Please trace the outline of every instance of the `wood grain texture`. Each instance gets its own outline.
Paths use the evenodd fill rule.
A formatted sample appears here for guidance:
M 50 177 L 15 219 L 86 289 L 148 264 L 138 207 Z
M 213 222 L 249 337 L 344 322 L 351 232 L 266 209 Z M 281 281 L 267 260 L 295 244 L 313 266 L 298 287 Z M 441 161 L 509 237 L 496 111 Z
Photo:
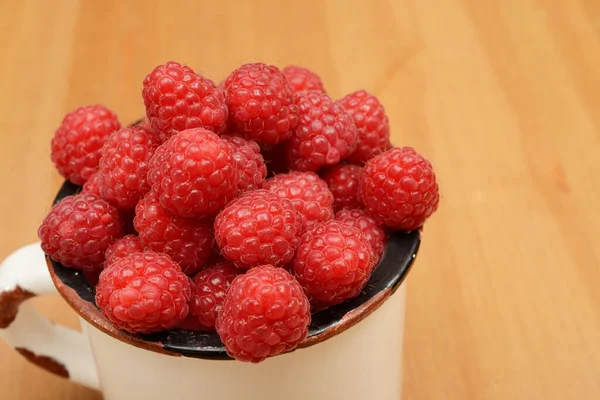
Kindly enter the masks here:
M 388 110 L 395 144 L 414 146 L 431 159 L 437 170 L 442 193 L 441 208 L 426 228 L 421 255 L 408 281 L 409 289 L 405 354 L 405 389 L 406 399 L 600 399 L 600 184 L 600 4 L 596 1 L 509 0 L 283 1 L 175 1 L 161 2 L 4 0 L 0 2 L 0 30 L 3 58 L 0 68 L 0 180 L 5 187 L 0 198 L 0 258 L 36 238 L 36 230 L 61 182 L 49 159 L 49 140 L 64 114 L 79 105 L 100 102 L 116 110 L 125 124 L 144 114 L 140 93 L 142 79 L 153 66 L 170 59 L 187 63 L 218 81 L 242 62 L 260 60 L 281 66 L 291 63 L 309 66 L 320 73 L 331 95 L 337 97 L 362 87 L 378 95 Z M 99 395 L 30 366 L 4 343 L 0 343 L 0 385 L 5 399 L 100 399 Z M 57 321 L 74 325 L 75 317 L 58 299 L 41 299 L 36 302 Z

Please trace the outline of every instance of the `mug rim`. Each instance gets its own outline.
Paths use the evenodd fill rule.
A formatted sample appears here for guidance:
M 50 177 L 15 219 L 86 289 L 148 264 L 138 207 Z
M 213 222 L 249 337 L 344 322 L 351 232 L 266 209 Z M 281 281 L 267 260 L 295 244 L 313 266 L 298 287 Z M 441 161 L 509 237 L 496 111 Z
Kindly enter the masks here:
M 60 295 L 80 317 L 100 331 L 118 340 L 142 349 L 173 356 L 184 356 L 203 359 L 230 360 L 216 332 L 194 332 L 178 329 L 152 334 L 133 334 L 119 329 L 104 317 L 95 303 L 95 287 L 90 286 L 80 270 L 66 267 L 46 256 L 46 261 L 51 278 Z M 309 335 L 296 349 L 302 349 L 318 344 L 347 330 L 362 321 L 381 306 L 400 286 L 410 271 L 419 249 L 422 235 L 422 228 L 411 232 L 394 232 L 389 235 L 386 248 L 376 269 L 363 291 L 355 298 L 312 315 L 312 320 L 309 330 Z M 57 194 L 53 204 L 59 203 L 64 197 L 78 193 L 82 188 L 66 181 Z M 194 340 L 202 339 L 202 346 L 194 345 Z

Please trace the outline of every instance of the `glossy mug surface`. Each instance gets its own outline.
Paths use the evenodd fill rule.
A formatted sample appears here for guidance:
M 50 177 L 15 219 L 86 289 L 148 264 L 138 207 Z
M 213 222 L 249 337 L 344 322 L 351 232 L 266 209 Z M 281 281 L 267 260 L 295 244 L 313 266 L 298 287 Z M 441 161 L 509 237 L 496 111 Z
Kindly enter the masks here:
M 391 235 L 385 253 L 365 289 L 357 298 L 314 315 L 307 340 L 295 351 L 269 359 L 258 365 L 242 363 L 228 358 L 216 333 L 199 333 L 177 330 L 151 335 L 133 335 L 117 330 L 101 315 L 94 302 L 95 289 L 86 282 L 81 273 L 45 258 L 38 244 L 26 246 L 7 258 L 0 268 L 0 336 L 29 360 L 53 372 L 90 387 L 101 389 L 106 400 L 125 399 L 196 399 L 201 398 L 236 399 L 366 399 L 401 399 L 401 359 L 405 302 L 405 285 L 401 285 L 413 262 L 420 244 L 420 231 L 408 233 L 398 232 Z M 83 334 L 53 324 L 35 311 L 25 300 L 37 295 L 54 294 L 58 292 L 81 317 Z M 57 196 L 57 201 L 77 191 L 77 187 L 66 183 Z

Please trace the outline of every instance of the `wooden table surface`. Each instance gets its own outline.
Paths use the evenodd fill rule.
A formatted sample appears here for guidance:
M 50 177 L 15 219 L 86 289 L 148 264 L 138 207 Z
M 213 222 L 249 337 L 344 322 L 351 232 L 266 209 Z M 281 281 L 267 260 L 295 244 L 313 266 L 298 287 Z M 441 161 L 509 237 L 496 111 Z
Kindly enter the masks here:
M 600 4 L 596 1 L 492 0 L 300 1 L 221 1 L 158 2 L 88 1 L 39 2 L 34 0 L 4 0 L 0 2 L 0 32 L 3 61 L 0 65 L 0 180 L 5 188 L 0 199 L 0 259 L 17 247 L 36 240 L 36 230 L 61 182 L 49 159 L 49 142 L 63 115 L 81 104 L 102 103 L 117 111 L 123 123 L 142 116 L 141 81 L 154 66 L 171 59 L 186 63 L 219 81 L 241 63 L 258 60 L 282 66 L 292 63 L 307 66 L 319 72 L 333 98 L 363 87 L 377 95 L 388 110 L 395 145 L 412 145 L 428 156 L 436 168 L 442 194 L 441 208 L 427 225 L 420 257 L 410 276 L 405 349 L 405 394 L 407 399 L 600 399 Z M 100 395 L 31 366 L 2 342 L 0 346 L 0 384 L 3 399 L 101 399 Z M 76 325 L 74 314 L 58 299 L 36 299 L 37 304 L 59 322 Z

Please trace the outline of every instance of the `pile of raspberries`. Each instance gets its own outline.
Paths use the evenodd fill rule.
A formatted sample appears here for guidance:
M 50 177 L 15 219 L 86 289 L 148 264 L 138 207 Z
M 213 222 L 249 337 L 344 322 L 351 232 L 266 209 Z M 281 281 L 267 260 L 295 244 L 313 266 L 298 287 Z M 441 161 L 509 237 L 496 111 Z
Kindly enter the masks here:
M 38 230 L 44 252 L 60 264 L 81 270 L 96 289 L 96 302 L 103 315 L 120 329 L 133 333 L 150 333 L 168 330 L 217 331 L 230 356 L 242 361 L 255 362 L 292 350 L 307 337 L 312 314 L 359 295 L 383 254 L 389 231 L 418 229 L 439 205 L 438 185 L 431 164 L 413 148 L 390 146 L 389 121 L 381 102 L 363 89 L 335 101 L 327 94 L 319 76 L 305 68 L 290 66 L 283 69 L 261 63 L 243 64 L 219 84 L 175 61 L 156 67 L 143 81 L 142 95 L 147 117 L 132 126 L 122 127 L 115 113 L 102 105 L 82 106 L 65 116 L 51 143 L 51 157 L 61 175 L 83 189 L 54 206 Z

